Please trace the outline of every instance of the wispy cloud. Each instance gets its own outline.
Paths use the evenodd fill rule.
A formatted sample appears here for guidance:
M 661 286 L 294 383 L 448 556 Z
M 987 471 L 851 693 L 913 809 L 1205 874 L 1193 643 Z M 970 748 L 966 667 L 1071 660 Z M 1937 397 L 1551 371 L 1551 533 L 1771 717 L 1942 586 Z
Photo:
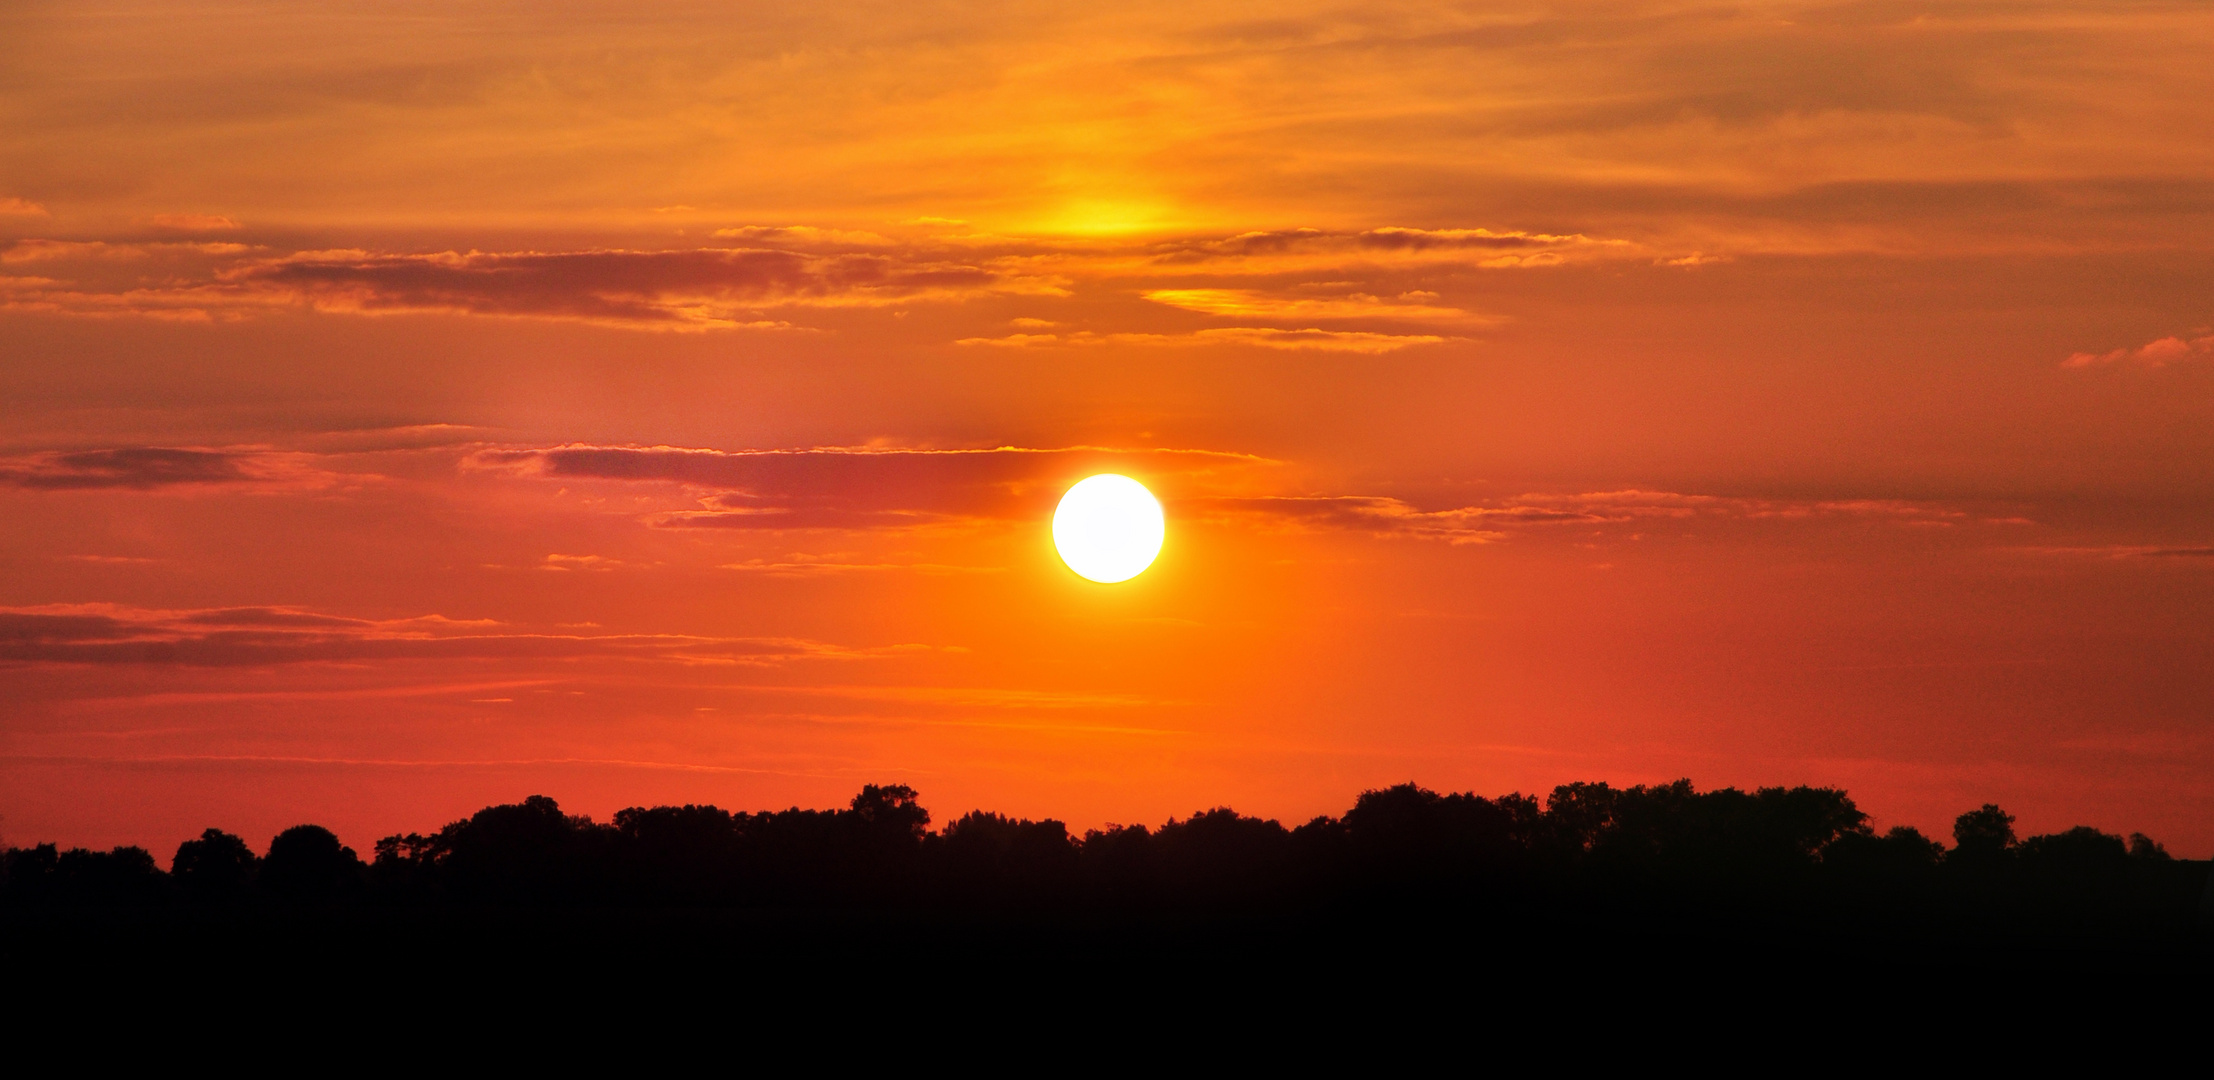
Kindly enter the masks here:
M 1376 355 L 1419 345 L 1439 344 L 1449 339 L 1434 335 L 1400 335 L 1361 331 L 1232 327 L 1200 330 L 1194 336 L 1204 341 L 1226 342 L 1278 350 L 1334 352 Z
M 881 234 L 867 231 L 817 227 L 805 225 L 773 226 L 750 225 L 716 229 L 712 235 L 721 239 L 733 239 L 757 243 L 814 248 L 827 247 L 857 247 L 870 248 L 899 246 L 899 242 Z
M 1883 520 L 1903 525 L 1949 525 L 1974 520 L 1967 512 L 1944 504 L 1872 499 L 1800 500 L 1732 497 L 1627 489 L 1615 491 L 1575 493 L 1528 493 L 1485 503 L 1427 509 L 1395 497 L 1354 495 L 1227 497 L 1194 500 L 1192 505 L 1203 512 L 1275 521 L 1301 528 L 1347 530 L 1385 537 L 1437 540 L 1458 544 L 1498 542 L 1526 529 L 1569 526 L 1600 527 L 1698 519 L 1795 520 L 1854 518 Z
M 1293 320 L 1384 319 L 1465 321 L 1481 318 L 1467 311 L 1428 303 L 1436 294 L 1406 295 L 1392 300 L 1361 293 L 1323 298 L 1279 295 L 1252 289 L 1158 289 L 1144 292 L 1145 300 L 1212 315 Z
M 774 637 L 721 637 L 674 634 L 594 634 L 530 632 L 487 620 L 455 620 L 436 615 L 384 620 L 354 618 L 289 607 L 253 607 L 183 610 L 149 609 L 107 604 L 0 607 L 0 662 L 86 664 L 160 664 L 205 667 L 227 667 L 304 663 L 346 663 L 379 660 L 493 659 L 522 660 L 628 659 L 691 664 L 770 665 L 805 660 L 852 660 L 928 651 L 918 644 L 855 649 L 806 639 Z
M 2145 559 L 2214 560 L 2214 546 L 2105 545 L 2095 546 L 2052 546 L 2030 547 L 2015 549 L 2035 554 L 2122 560 Z
M 1438 344 L 1452 339 L 1436 335 L 1383 333 L 1364 331 L 1327 330 L 1318 328 L 1288 329 L 1261 327 L 1225 327 L 1204 329 L 1185 334 L 1103 333 L 1080 331 L 1063 334 L 1020 333 L 996 337 L 960 338 L 954 343 L 961 346 L 1018 349 L 1085 348 L 1109 345 L 1170 348 L 1227 345 L 1296 351 L 1318 351 L 1376 355 L 1420 345 Z
M 190 232 L 229 231 L 241 228 L 241 224 L 228 216 L 180 213 L 155 214 L 148 219 L 150 224 L 160 228 Z
M 2082 368 L 2130 363 L 2156 368 L 2184 359 L 2214 354 L 2214 335 L 2186 338 L 2179 336 L 2164 337 L 2138 347 L 2117 349 L 2104 353 L 2076 352 L 2061 363 L 2063 367 Z
M 931 576 L 942 576 L 1004 572 L 1005 568 L 988 566 L 966 566 L 930 563 L 871 562 L 854 561 L 849 557 L 834 555 L 820 556 L 796 553 L 783 559 L 755 559 L 720 565 L 720 569 L 758 574 L 770 577 L 804 578 L 875 572 L 908 572 Z
M 632 564 L 612 557 L 590 554 L 583 555 L 551 553 L 543 558 L 538 569 L 557 572 L 569 572 L 586 571 L 603 572 L 615 570 Z

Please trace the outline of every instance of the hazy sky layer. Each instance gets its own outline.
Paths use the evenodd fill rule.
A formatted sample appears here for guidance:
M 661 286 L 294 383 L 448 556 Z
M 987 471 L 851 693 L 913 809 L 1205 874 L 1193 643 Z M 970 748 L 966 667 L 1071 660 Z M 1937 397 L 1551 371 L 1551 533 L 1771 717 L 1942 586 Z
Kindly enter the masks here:
M 1997 800 L 2031 833 L 2082 823 L 2214 851 L 2214 17 L 2204 3 L 1296 4 L 54 4 L 0 9 L 0 657 L 0 839 L 171 848 L 209 824 L 264 839 L 311 819 L 356 845 L 538 792 L 600 817 L 632 804 L 830 805 L 867 782 L 911 782 L 942 817 L 980 807 L 1089 825 L 1162 819 L 1218 804 L 1299 821 L 1395 781 L 1496 794 L 1576 781 L 1845 785 L 1879 821 L 1943 833 L 1959 811 Z M 1046 519 L 1069 482 L 1103 470 L 1139 477 L 1164 499 L 1170 538 L 1155 569 L 1118 587 L 1082 582 L 1054 558 Z

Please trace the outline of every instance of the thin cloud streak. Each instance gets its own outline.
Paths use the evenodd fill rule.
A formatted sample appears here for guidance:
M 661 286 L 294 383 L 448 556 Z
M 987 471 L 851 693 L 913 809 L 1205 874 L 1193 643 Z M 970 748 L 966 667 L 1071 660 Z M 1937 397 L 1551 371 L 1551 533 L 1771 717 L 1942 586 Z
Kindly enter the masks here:
M 425 760 L 294 755 L 198 754 L 115 756 L 76 755 L 0 754 L 0 761 L 115 766 L 270 765 L 445 769 L 536 767 L 549 766 L 593 766 L 688 772 L 742 774 L 819 778 L 838 775 L 699 763 L 585 757 L 501 758 L 448 760 Z
M 1180 335 L 1123 333 L 1105 334 L 1082 331 L 1065 334 L 1039 334 L 1021 333 L 994 338 L 978 337 L 958 339 L 955 344 L 961 346 L 1017 349 L 1079 348 L 1105 346 L 1152 347 L 1168 348 L 1231 345 L 1290 351 L 1312 351 L 1378 355 L 1420 345 L 1440 344 L 1453 339 L 1435 335 L 1416 335 L 1309 328 L 1226 327 L 1210 328 Z
M 1571 526 L 1597 527 L 1685 521 L 1698 518 L 1756 521 L 1855 518 L 1883 520 L 1909 526 L 1948 525 L 1975 520 L 1967 511 L 1941 504 L 1900 500 L 1790 500 L 1715 496 L 1629 489 L 1620 491 L 1561 494 L 1529 493 L 1491 503 L 1426 510 L 1397 498 L 1364 495 L 1239 497 L 1194 499 L 1190 505 L 1203 513 L 1272 521 L 1303 529 L 1355 531 L 1379 537 L 1436 540 L 1454 544 L 1483 544 L 1508 540 L 1519 529 Z
M 851 660 L 910 654 L 930 649 L 922 644 L 860 649 L 796 638 L 707 636 L 676 634 L 558 634 L 500 629 L 490 620 L 458 621 L 435 615 L 399 620 L 365 620 L 288 608 L 239 608 L 177 611 L 92 604 L 0 608 L 0 662 L 88 665 L 149 664 L 195 667 L 238 667 L 283 664 L 411 660 L 642 660 L 689 664 L 773 665 L 802 660 Z

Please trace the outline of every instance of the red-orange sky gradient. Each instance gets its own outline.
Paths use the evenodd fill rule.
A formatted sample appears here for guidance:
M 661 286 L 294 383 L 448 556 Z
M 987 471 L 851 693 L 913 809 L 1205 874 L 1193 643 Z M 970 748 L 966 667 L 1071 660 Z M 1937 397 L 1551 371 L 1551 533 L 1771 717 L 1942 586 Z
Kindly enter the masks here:
M 1944 833 L 1955 813 L 1995 800 L 2030 834 L 2084 823 L 2214 853 L 2214 15 L 2204 2 L 1021 3 L 24 2 L 0 10 L 0 839 L 169 849 L 209 825 L 253 839 L 313 820 L 357 847 L 538 792 L 579 813 L 691 800 L 744 809 L 841 803 L 864 782 L 909 782 L 942 819 L 976 807 L 1072 823 L 1153 822 L 1216 804 L 1298 822 L 1394 781 L 1493 794 L 1578 781 L 1844 785 L 1878 821 Z M 1101 470 L 1140 477 L 1166 507 L 1169 541 L 1153 569 L 1118 587 L 1080 581 L 1054 557 L 1047 519 L 1067 484 Z

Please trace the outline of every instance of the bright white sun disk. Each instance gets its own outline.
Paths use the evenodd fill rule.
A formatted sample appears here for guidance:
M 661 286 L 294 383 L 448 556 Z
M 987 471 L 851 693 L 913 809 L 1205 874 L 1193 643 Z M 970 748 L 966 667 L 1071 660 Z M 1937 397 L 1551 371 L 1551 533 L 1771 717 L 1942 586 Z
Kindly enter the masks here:
M 1126 581 L 1150 567 L 1161 549 L 1165 533 L 1164 515 L 1158 502 L 1142 484 L 1128 477 L 1103 473 L 1083 480 L 1068 489 L 1055 512 L 1052 528 L 1055 545 L 1064 562 L 1078 575 L 1100 584 Z

